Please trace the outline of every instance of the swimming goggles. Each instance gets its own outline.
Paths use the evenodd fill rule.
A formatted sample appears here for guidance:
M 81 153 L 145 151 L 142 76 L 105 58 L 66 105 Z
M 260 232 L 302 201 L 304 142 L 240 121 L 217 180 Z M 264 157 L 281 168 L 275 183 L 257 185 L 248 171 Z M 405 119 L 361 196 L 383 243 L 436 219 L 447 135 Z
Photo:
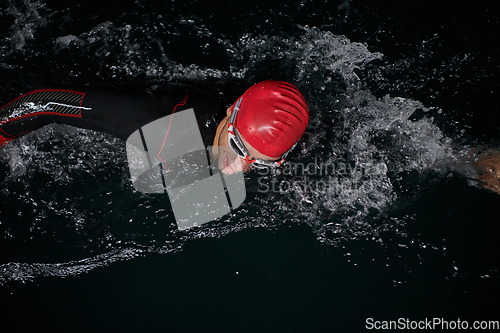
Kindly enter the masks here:
M 271 161 L 255 158 L 249 160 L 249 155 L 248 151 L 245 147 L 238 133 L 234 130 L 235 128 L 234 124 L 242 99 L 241 97 L 235 104 L 228 125 L 228 139 L 229 145 L 233 152 L 237 155 L 245 160 L 245 162 L 250 163 L 253 167 L 261 169 L 268 167 L 279 167 L 284 163 L 286 155 L 294 148 L 296 144 L 291 147 L 288 151 L 283 154 L 281 159 L 276 161 Z

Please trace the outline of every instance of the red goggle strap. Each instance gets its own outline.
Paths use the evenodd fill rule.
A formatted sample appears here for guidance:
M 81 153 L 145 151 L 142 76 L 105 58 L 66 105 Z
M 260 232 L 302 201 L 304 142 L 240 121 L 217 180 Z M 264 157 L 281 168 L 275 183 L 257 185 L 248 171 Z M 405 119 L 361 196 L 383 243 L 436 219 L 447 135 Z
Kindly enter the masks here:
M 234 132 L 234 125 L 230 122 L 228 122 L 228 129 L 229 133 L 232 133 L 230 134 L 235 135 Z
M 246 155 L 245 158 L 245 162 L 249 163 L 250 164 L 255 162 L 256 160 L 255 158 L 251 160 L 249 159 L 249 155 Z

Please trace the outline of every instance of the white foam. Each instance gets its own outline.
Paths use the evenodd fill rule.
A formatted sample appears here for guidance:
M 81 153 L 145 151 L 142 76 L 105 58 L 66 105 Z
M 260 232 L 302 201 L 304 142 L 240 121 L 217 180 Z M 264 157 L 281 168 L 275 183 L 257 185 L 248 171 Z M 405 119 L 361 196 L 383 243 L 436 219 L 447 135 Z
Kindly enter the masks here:
M 10 37 L 5 40 L 1 41 L 1 51 L 0 58 L 5 57 L 16 51 L 22 51 L 25 47 L 28 41 L 35 39 L 36 32 L 39 28 L 47 25 L 47 16 L 45 6 L 45 4 L 40 1 L 23 0 L 21 6 L 17 1 L 9 0 L 4 0 L 6 3 L 6 14 L 12 16 L 15 20 L 13 24 L 10 28 Z

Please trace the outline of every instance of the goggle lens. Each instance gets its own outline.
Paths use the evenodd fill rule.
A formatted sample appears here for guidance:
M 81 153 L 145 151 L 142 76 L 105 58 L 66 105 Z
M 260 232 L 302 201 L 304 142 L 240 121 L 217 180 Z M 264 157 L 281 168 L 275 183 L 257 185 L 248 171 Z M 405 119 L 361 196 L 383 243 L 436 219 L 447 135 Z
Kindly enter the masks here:
M 236 154 L 240 157 L 245 158 L 246 156 L 246 155 L 239 147 L 236 142 L 236 138 L 235 137 L 231 137 L 229 140 L 230 147 L 233 151 Z

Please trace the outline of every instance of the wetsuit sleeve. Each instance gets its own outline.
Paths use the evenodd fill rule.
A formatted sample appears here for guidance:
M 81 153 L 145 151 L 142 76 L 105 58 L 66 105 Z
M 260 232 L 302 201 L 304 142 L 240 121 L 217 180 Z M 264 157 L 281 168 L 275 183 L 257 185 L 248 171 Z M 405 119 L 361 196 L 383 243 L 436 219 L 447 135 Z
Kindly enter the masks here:
M 220 102 L 198 92 L 194 89 L 183 87 L 166 90 L 159 93 L 136 92 L 118 89 L 97 87 L 83 87 L 38 89 L 23 95 L 0 109 L 0 145 L 3 141 L 12 139 L 39 128 L 52 123 L 66 124 L 108 133 L 125 140 L 136 130 L 152 121 L 175 112 L 193 108 L 198 116 L 199 128 L 203 129 L 205 142 L 210 145 L 210 138 L 214 136 L 213 129 L 217 124 L 213 124 L 214 115 L 218 112 Z

